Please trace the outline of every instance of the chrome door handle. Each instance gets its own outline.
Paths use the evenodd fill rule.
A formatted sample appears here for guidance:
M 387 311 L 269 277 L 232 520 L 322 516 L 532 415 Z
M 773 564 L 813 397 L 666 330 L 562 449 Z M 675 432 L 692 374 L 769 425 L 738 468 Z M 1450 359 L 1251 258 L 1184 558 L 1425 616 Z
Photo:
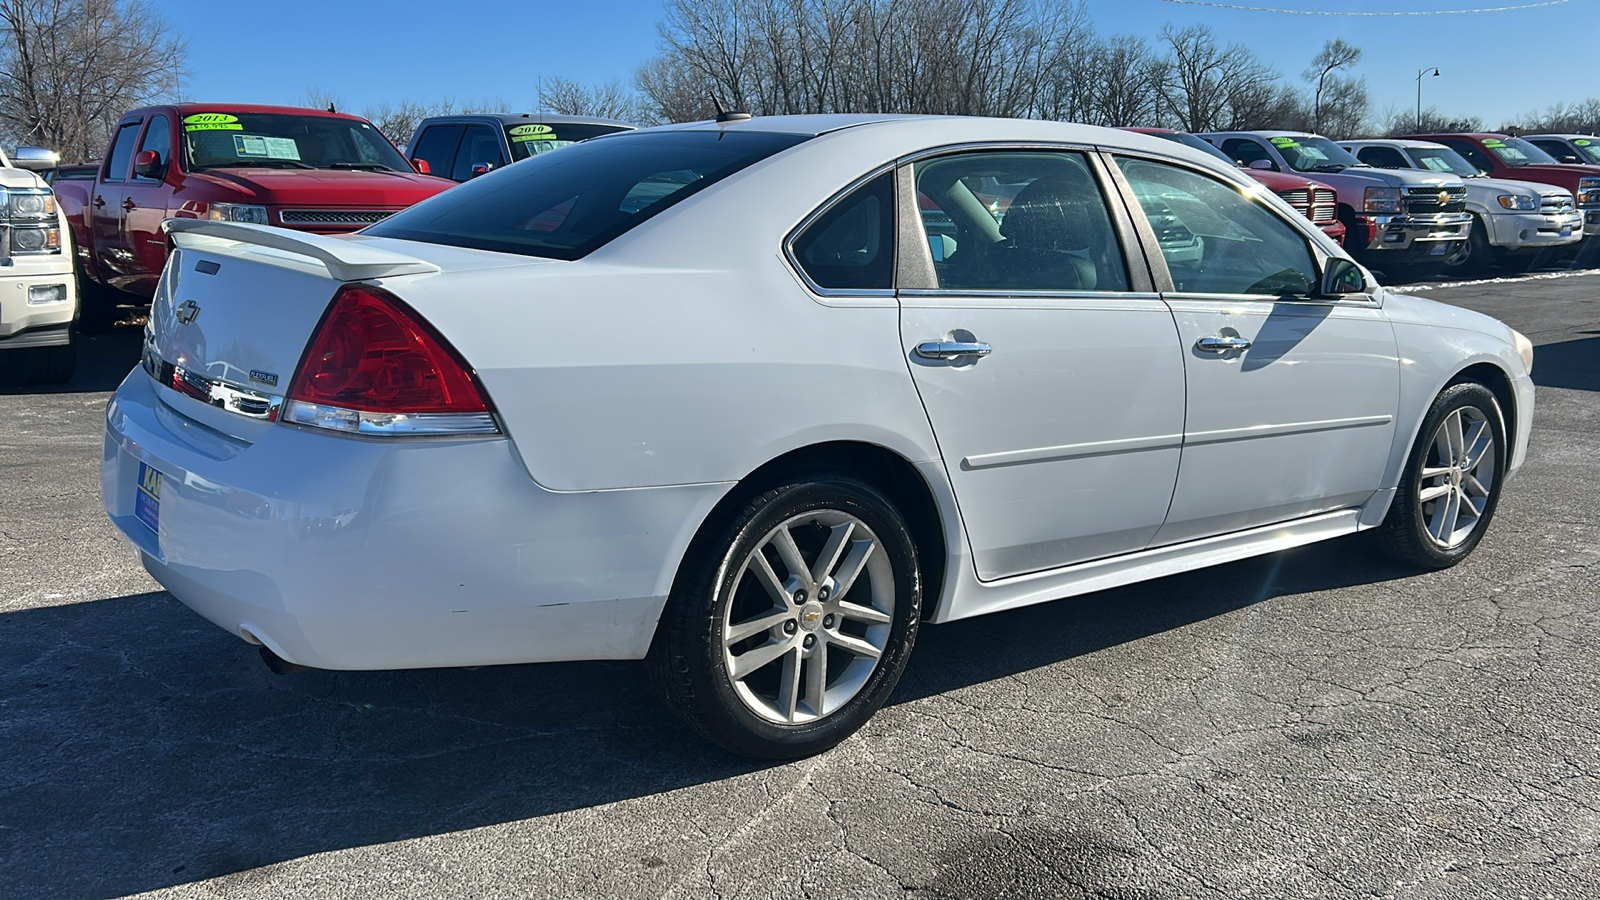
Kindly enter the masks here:
M 1252 342 L 1248 339 L 1237 337 L 1203 337 L 1196 342 L 1195 346 L 1197 350 L 1210 353 L 1222 354 L 1234 351 L 1242 351 L 1252 347 Z
M 966 357 L 981 357 L 989 355 L 992 351 L 991 346 L 983 342 L 926 341 L 917 345 L 914 350 L 915 354 L 922 358 L 940 360 L 953 360 Z

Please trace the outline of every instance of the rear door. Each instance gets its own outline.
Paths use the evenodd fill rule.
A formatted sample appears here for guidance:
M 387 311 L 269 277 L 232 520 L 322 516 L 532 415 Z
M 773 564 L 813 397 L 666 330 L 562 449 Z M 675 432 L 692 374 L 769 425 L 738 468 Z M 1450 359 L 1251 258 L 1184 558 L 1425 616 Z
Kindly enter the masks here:
M 914 162 L 901 174 L 900 217 L 915 233 L 901 242 L 902 348 L 935 432 L 981 579 L 997 579 L 1142 549 L 1152 540 L 1164 519 L 1176 480 L 1184 412 L 1183 360 L 1171 314 L 1152 288 L 1124 210 L 1107 207 L 1099 158 L 1077 150 L 999 149 L 931 156 Z
M 134 155 L 135 162 L 145 152 L 154 152 L 160 157 L 163 175 L 149 178 L 130 171 L 124 190 L 122 233 L 121 240 L 130 253 L 126 273 L 129 277 L 127 288 L 141 294 L 151 293 L 166 261 L 166 239 L 160 229 L 161 222 L 167 217 L 171 191 L 165 180 L 165 174 L 171 170 L 173 144 L 171 121 L 167 115 L 157 114 L 148 119 Z
M 88 211 L 96 261 L 104 279 L 113 286 L 124 287 L 135 270 L 133 254 L 126 240 L 124 231 L 126 183 L 130 175 L 135 144 L 143 119 L 135 118 L 120 123 L 96 184 Z
M 1322 261 L 1303 231 L 1241 187 L 1204 172 L 1171 162 L 1120 156 L 1116 160 L 1134 199 L 1154 224 L 1158 251 L 1150 259 L 1175 319 L 1186 366 L 1187 398 L 1181 468 L 1170 511 L 1154 543 L 1171 544 L 1359 505 L 1379 489 L 1394 436 L 1400 367 L 1392 327 L 1373 297 L 1317 298 Z

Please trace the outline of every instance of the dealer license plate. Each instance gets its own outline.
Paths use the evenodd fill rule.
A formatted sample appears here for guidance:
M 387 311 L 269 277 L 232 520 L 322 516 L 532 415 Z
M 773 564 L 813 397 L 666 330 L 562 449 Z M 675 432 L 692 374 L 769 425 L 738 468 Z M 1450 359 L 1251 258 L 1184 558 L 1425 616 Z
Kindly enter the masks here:
M 1566 224 L 1561 227 L 1560 232 L 1560 237 L 1569 237 L 1572 233 L 1572 227 L 1570 224 Z
M 159 512 L 160 496 L 163 478 L 162 473 L 140 461 L 135 500 L 135 516 L 155 533 L 159 534 Z
M 1447 242 L 1440 242 L 1434 244 L 1430 249 L 1430 255 L 1435 256 L 1444 256 L 1448 248 Z

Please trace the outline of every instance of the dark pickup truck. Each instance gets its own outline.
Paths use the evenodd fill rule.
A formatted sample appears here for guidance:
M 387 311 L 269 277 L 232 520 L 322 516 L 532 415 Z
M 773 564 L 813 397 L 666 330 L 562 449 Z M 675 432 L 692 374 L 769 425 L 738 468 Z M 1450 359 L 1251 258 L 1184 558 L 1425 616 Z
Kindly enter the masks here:
M 82 302 L 80 329 L 95 330 L 111 325 L 120 302 L 145 302 L 152 294 L 168 256 L 168 242 L 160 227 L 166 218 L 195 218 L 263 224 L 327 234 L 352 232 L 453 186 L 453 182 L 420 174 L 377 128 L 360 117 L 321 110 L 250 105 L 182 104 L 141 108 L 122 116 L 92 180 L 78 171 L 63 172 L 51 183 L 72 230 Z

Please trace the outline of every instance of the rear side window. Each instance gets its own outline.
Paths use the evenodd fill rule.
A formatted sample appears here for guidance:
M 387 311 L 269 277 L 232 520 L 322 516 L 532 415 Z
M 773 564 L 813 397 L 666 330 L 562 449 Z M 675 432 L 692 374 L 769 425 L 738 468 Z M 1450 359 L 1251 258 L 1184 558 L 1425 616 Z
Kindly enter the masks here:
M 425 161 L 428 165 L 429 173 L 436 176 L 445 177 L 451 173 L 457 147 L 459 145 L 464 127 L 460 124 L 431 125 L 423 130 L 412 153 L 414 158 Z
M 830 289 L 889 289 L 893 287 L 893 248 L 895 231 L 892 173 L 886 172 L 859 188 L 831 207 L 793 240 L 792 251 L 802 270 L 818 286 Z
M 577 144 L 558 153 L 541 154 L 430 198 L 364 231 L 370 235 L 567 260 L 579 259 L 657 214 L 726 177 L 806 139 L 804 135 L 707 131 L 667 131 L 618 135 Z
M 132 122 L 119 127 L 103 172 L 103 180 L 110 182 L 121 182 L 126 179 L 129 169 L 135 141 L 140 128 L 140 122 Z

